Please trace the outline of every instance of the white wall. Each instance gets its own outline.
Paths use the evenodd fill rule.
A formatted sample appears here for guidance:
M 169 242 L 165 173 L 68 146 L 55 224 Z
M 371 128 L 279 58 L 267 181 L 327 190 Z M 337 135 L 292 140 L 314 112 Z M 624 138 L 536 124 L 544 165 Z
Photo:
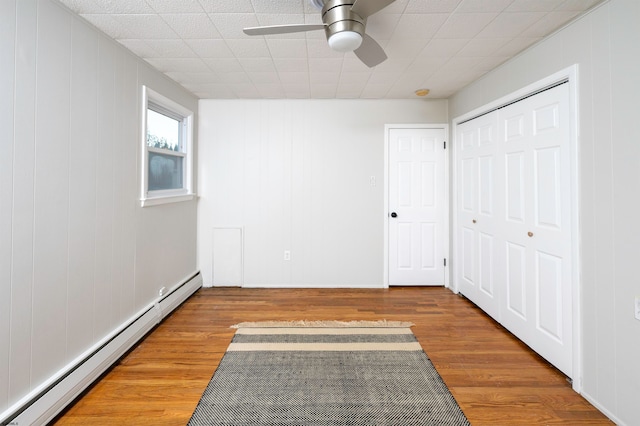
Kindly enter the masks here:
M 384 125 L 388 123 L 445 123 L 447 101 L 299 100 L 232 101 L 200 100 L 199 153 L 198 259 L 205 285 L 212 285 L 212 236 L 214 227 L 241 227 L 244 231 L 244 285 L 274 287 L 381 287 L 383 283 Z M 291 261 L 283 261 L 284 250 L 291 250 Z M 370 186 L 371 175 L 376 178 L 376 186 Z
M 638 186 L 640 182 L 640 144 L 634 129 L 640 115 L 640 33 L 637 20 L 640 15 L 640 3 L 636 0 L 611 0 L 578 21 L 540 43 L 463 90 L 451 99 L 449 112 L 452 119 L 573 64 L 579 64 L 579 94 L 580 229 L 583 335 L 584 395 L 618 422 L 627 425 L 638 424 L 638 403 L 640 399 L 640 321 L 634 319 L 634 296 L 640 296 L 640 282 L 636 269 L 640 244 L 640 231 Z
M 160 287 L 170 288 L 196 271 L 196 202 L 141 209 L 139 201 L 140 175 L 140 96 L 142 83 L 196 111 L 198 100 L 52 0 L 3 0 L 0 4 L 0 206 L 0 413 L 42 384 L 156 298 Z

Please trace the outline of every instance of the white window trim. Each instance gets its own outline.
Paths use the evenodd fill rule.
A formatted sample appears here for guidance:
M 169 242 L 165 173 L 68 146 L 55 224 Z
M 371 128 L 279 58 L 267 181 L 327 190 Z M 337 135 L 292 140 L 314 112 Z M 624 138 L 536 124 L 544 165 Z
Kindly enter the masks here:
M 141 206 L 145 207 L 169 203 L 188 201 L 192 200 L 196 197 L 193 191 L 193 129 L 194 113 L 185 107 L 145 86 L 142 86 L 142 99 L 141 152 L 142 163 L 141 190 Z M 148 191 L 148 155 L 149 151 L 162 151 L 147 146 L 147 113 L 149 100 L 159 105 L 177 113 L 184 117 L 184 164 L 183 177 L 184 187 L 179 189 Z

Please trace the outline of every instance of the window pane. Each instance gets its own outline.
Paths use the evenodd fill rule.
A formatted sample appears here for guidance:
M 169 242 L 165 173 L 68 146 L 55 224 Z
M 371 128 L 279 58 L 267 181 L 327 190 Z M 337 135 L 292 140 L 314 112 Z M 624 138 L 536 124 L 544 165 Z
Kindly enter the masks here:
M 149 109 L 147 111 L 147 145 L 151 147 L 171 150 L 174 151 L 180 151 L 180 121 Z
M 183 157 L 157 153 L 153 152 L 149 152 L 148 183 L 148 191 L 158 190 L 177 189 L 183 188 Z

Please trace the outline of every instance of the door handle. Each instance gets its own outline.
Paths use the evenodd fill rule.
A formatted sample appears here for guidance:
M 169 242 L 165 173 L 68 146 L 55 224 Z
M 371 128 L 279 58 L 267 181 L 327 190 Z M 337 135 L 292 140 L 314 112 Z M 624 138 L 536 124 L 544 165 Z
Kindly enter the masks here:
M 393 218 L 396 218 L 397 217 L 397 213 L 395 212 L 391 212 L 390 216 Z

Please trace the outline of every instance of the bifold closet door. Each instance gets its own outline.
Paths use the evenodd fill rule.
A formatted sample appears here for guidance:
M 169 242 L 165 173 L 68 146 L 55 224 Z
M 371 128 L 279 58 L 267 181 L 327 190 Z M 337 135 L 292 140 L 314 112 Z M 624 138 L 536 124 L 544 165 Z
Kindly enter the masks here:
M 572 375 L 572 294 L 571 181 L 569 99 L 568 84 L 562 84 L 504 107 L 458 126 L 456 134 L 457 198 L 457 281 L 459 290 L 467 297 L 567 375 Z

